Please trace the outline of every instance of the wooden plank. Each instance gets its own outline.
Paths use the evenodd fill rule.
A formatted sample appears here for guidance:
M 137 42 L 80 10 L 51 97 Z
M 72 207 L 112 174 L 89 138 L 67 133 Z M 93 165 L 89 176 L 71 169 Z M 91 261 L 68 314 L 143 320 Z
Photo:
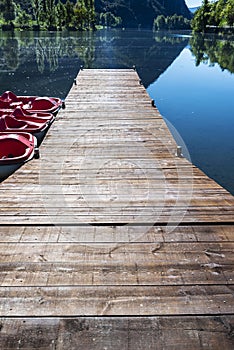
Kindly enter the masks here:
M 225 285 L 181 286 L 120 286 L 60 286 L 58 287 L 8 287 L 0 288 L 0 297 L 1 305 L 0 316 L 10 316 L 29 317 L 36 316 L 40 317 L 53 316 L 103 316 L 107 315 L 114 316 L 125 316 L 130 315 L 134 316 L 187 315 L 212 315 L 233 314 L 234 300 L 233 292 L 234 290 L 234 285 L 224 286 Z
M 121 226 L 113 226 L 109 225 L 101 226 L 92 225 L 82 226 L 83 225 L 75 226 L 20 226 L 0 226 L 0 242 L 3 243 L 15 242 L 19 243 L 28 242 L 34 243 L 38 242 L 51 243 L 55 242 L 66 243 L 114 243 L 143 242 L 141 243 L 174 242 L 234 242 L 234 225 L 207 225 L 185 226 L 133 226 L 129 225 Z
M 158 263 L 162 266 L 171 266 L 177 263 L 180 268 L 183 265 L 192 265 L 196 263 L 199 266 L 203 264 L 215 263 L 219 263 L 222 269 L 222 263 L 227 264 L 234 264 L 234 258 L 233 253 L 234 243 L 229 242 L 225 243 L 218 242 L 202 243 L 198 242 L 194 243 L 190 242 L 168 243 L 163 242 L 147 243 L 122 243 L 118 244 L 108 243 L 99 243 L 84 245 L 73 243 L 40 243 L 4 243 L 0 244 L 0 251 L 1 255 L 0 260 L 3 263 L 12 263 L 28 261 L 42 262 L 41 256 L 43 252 L 44 261 L 52 263 L 61 262 L 67 262 L 71 263 L 74 261 L 81 263 L 93 264 L 114 263 L 132 264 L 145 264 L 152 268 L 159 269 Z M 30 257 L 27 256 L 31 253 Z
M 233 253 L 234 243 L 171 243 L 157 242 L 149 244 L 145 243 L 118 244 L 106 243 L 83 245 L 73 243 L 45 244 L 40 243 L 0 244 L 1 264 L 0 286 L 31 286 L 88 285 L 118 285 L 121 281 L 122 285 L 182 285 L 234 284 L 234 260 Z
M 159 216 L 154 207 L 153 213 L 148 207 L 146 214 L 142 215 L 142 209 L 138 208 L 140 212 L 125 212 L 122 210 L 115 209 L 116 214 L 112 213 L 111 218 L 109 209 L 106 213 L 102 213 L 102 209 L 94 211 L 87 207 L 83 214 L 78 207 L 76 212 L 71 208 L 67 207 L 65 213 L 63 209 L 57 208 L 50 208 L 43 213 L 33 213 L 32 210 L 19 210 L 15 209 L 9 210 L 0 219 L 2 225 L 49 225 L 53 224 L 58 225 L 76 225 L 85 224 L 89 225 L 96 224 L 104 225 L 108 224 L 115 225 L 150 225 L 148 226 L 159 225 L 168 222 L 172 225 L 176 225 L 182 216 L 185 224 L 189 224 L 206 222 L 210 223 L 215 222 L 221 223 L 228 222 L 228 223 L 233 222 L 233 215 L 228 212 L 228 207 L 221 209 L 217 212 L 217 208 L 205 208 L 202 214 L 197 207 L 186 212 L 186 218 L 184 215 L 185 211 L 183 207 L 179 208 L 176 212 L 170 210 L 163 209 L 163 213 L 159 207 Z M 17 215 L 16 219 L 13 215 Z M 195 218 L 199 216 L 198 220 Z
M 35 349 L 39 350 L 64 349 L 74 350 L 78 348 L 84 350 L 101 350 L 105 349 L 126 350 L 145 350 L 146 348 L 150 350 L 185 350 L 189 349 L 194 350 L 207 349 L 218 350 L 223 349 L 228 350 L 232 350 L 234 345 L 233 338 L 234 316 L 227 316 L 204 317 L 200 316 L 192 317 L 114 317 L 101 317 L 89 318 L 85 317 L 67 318 L 8 318 L 0 319 L 1 324 L 0 341 L 3 350 L 11 350 L 19 348 L 24 350 Z

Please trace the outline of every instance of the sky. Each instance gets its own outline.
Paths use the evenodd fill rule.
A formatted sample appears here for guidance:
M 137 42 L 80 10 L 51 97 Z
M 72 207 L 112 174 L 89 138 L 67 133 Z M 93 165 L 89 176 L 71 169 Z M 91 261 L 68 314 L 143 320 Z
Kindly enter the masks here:
M 187 5 L 187 6 L 192 8 L 193 7 L 200 6 L 202 2 L 202 0 L 185 0 L 185 1 Z

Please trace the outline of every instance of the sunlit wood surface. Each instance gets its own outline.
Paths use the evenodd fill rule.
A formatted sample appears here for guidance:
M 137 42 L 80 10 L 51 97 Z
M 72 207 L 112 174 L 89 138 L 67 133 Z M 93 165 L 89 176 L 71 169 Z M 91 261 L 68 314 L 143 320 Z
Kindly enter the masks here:
M 233 349 L 234 305 L 233 300 L 234 197 L 199 170 L 187 160 L 176 155 L 177 146 L 158 110 L 154 107 L 135 70 L 80 70 L 80 72 L 66 99 L 66 109 L 60 111 L 40 148 L 41 159 L 28 162 L 0 185 L 0 245 L 1 273 L 0 302 L 1 308 L 0 331 L 0 349 L 80 349 L 85 350 L 122 349 L 166 349 L 186 350 L 205 349 Z M 187 155 L 184 144 L 181 151 Z

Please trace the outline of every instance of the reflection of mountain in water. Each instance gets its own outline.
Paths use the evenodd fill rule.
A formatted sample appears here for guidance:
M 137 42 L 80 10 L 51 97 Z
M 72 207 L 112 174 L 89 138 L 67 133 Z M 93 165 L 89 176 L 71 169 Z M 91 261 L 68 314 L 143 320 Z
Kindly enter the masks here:
M 188 38 L 174 37 L 163 36 L 155 35 L 155 43 L 149 50 L 145 58 L 144 66 L 139 69 L 139 74 L 141 77 L 143 84 L 147 87 L 161 75 L 173 62 L 181 52 L 188 43 Z
M 180 53 L 183 48 L 187 45 L 188 39 L 186 38 L 155 34 L 150 31 L 124 31 L 118 30 L 114 31 L 104 30 L 93 33 L 72 33 L 70 36 L 63 33 L 40 33 L 34 36 L 34 33 L 20 33 L 12 37 L 4 32 L 0 38 L 0 54 L 2 58 L 0 62 L 0 68 L 1 90 L 13 90 L 18 94 L 43 95 L 43 94 L 60 96 L 64 98 L 69 90 L 81 64 L 88 68 L 130 68 L 135 64 L 144 85 L 147 86 L 153 81 L 158 78 Z
M 126 36 L 126 31 L 117 31 L 115 36 L 108 31 L 103 33 L 95 50 L 97 59 L 94 63 L 94 67 L 109 68 L 128 68 L 135 65 L 143 83 L 147 87 L 152 82 L 158 78 L 176 58 L 188 43 L 188 38 L 177 37 L 166 34 L 153 34 L 152 32 L 128 31 Z

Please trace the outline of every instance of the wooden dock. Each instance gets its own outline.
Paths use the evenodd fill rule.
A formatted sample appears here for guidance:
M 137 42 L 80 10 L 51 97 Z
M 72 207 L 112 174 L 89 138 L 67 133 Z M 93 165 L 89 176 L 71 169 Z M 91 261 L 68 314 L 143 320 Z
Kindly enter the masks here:
M 1 310 L 0 327 L 0 349 L 9 349 L 120 350 L 195 350 L 199 349 L 228 350 L 234 349 L 234 274 L 233 270 L 234 226 L 234 197 L 185 159 L 176 155 L 177 146 L 159 112 L 153 107 L 150 99 L 134 70 L 81 70 L 66 99 L 66 109 L 60 111 L 40 148 L 41 158 L 28 163 L 0 185 L 0 248 L 1 252 L 0 299 Z

